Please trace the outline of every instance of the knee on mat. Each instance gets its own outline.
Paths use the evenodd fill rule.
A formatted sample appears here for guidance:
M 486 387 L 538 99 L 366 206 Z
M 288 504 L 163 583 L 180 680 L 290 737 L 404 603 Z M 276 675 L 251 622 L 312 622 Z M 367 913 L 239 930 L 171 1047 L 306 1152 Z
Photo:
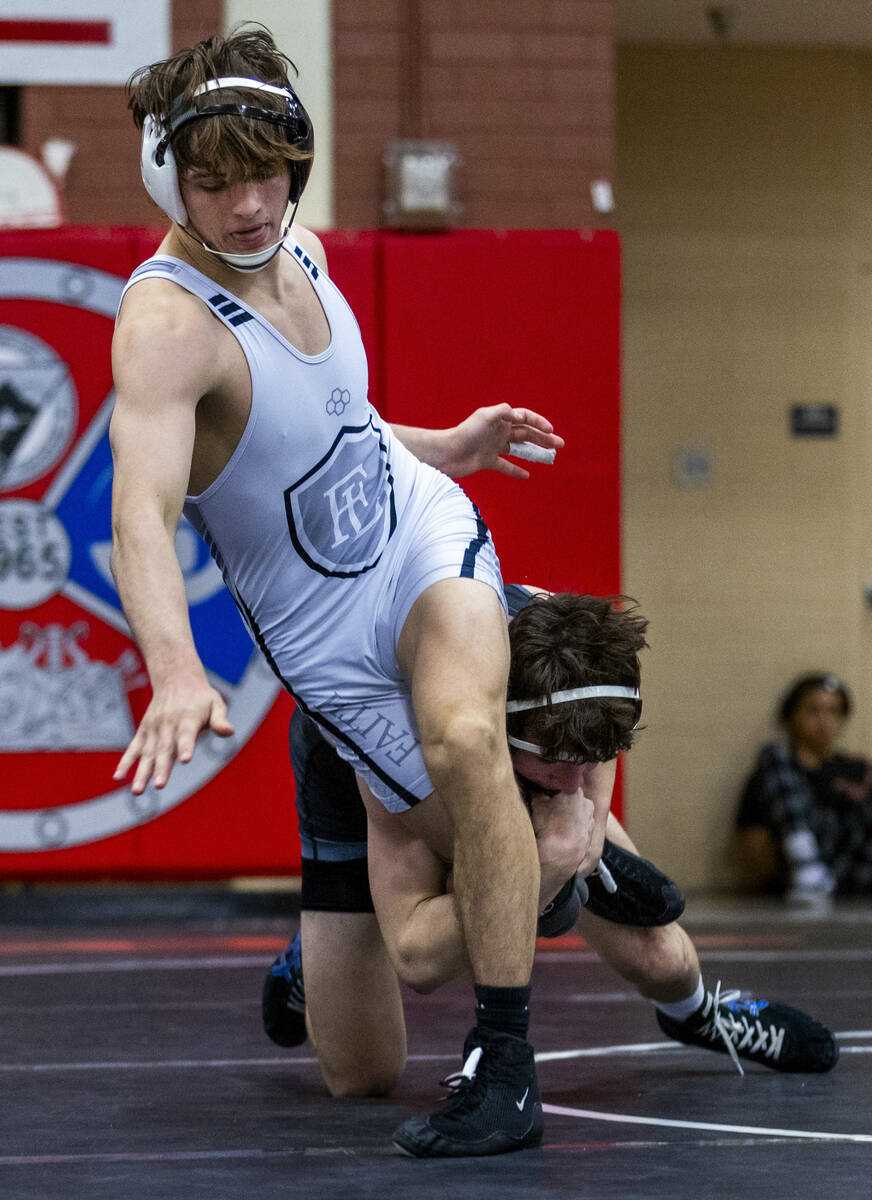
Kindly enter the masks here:
M 335 1098 L 369 1098 L 386 1097 L 394 1091 L 402 1075 L 405 1064 L 404 1060 L 393 1063 L 355 1065 L 336 1070 L 326 1070 L 322 1065 L 322 1076 L 330 1094 Z

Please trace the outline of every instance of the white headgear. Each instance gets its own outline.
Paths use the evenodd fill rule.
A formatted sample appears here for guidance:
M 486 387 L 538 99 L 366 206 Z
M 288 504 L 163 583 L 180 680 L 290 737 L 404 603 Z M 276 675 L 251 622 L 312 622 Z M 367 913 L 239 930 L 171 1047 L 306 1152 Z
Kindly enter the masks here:
M 292 88 L 275 86 L 246 77 L 222 77 L 208 81 L 197 89 L 189 106 L 172 111 L 169 117 L 148 115 L 143 124 L 141 155 L 141 174 L 146 191 L 171 220 L 185 228 L 189 220 L 180 191 L 177 165 L 172 148 L 172 139 L 181 128 L 194 120 L 221 115 L 239 115 L 285 127 L 292 144 L 307 152 L 307 158 L 290 161 L 290 179 L 289 202 L 296 206 L 306 184 L 311 168 L 314 139 L 312 125 L 307 113 Z M 249 255 L 226 254 L 214 251 L 223 261 L 237 269 L 256 269 L 268 262 L 281 244 L 284 237 L 276 245 Z M 237 95 L 240 90 L 268 93 L 286 98 L 285 110 L 272 110 L 247 103 Z M 229 91 L 228 98 L 212 94 Z

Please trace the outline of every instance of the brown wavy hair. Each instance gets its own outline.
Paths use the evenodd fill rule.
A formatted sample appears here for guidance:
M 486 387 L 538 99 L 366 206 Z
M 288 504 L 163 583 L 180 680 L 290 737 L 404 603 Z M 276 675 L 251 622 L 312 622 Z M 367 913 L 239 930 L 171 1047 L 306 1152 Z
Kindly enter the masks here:
M 171 116 L 192 104 L 196 90 L 210 79 L 232 76 L 252 78 L 281 88 L 290 88 L 289 72 L 298 73 L 292 61 L 278 49 L 267 28 L 248 23 L 235 26 L 226 37 L 215 35 L 160 62 L 139 68 L 126 84 L 127 102 L 137 128 L 141 129 L 147 116 L 152 116 L 166 129 Z M 269 177 L 278 173 L 291 161 L 301 161 L 313 156 L 290 143 L 285 128 L 262 120 L 227 114 L 217 118 L 198 120 L 184 126 L 173 139 L 172 148 L 180 172 L 196 169 L 208 171 L 228 183 Z M 283 98 L 260 92 L 257 106 L 282 112 L 284 104 Z M 240 98 L 251 99 L 251 93 L 240 92 Z
M 647 645 L 645 636 L 649 621 L 639 614 L 636 602 L 626 597 L 603 597 L 563 593 L 536 595 L 510 622 L 511 663 L 508 688 L 508 699 L 539 699 L 570 688 L 607 684 L 638 688 L 640 680 L 639 652 Z M 632 700 L 610 698 L 548 704 L 507 716 L 508 733 L 539 745 L 548 760 L 564 754 L 583 762 L 605 762 L 632 746 L 640 707 Z

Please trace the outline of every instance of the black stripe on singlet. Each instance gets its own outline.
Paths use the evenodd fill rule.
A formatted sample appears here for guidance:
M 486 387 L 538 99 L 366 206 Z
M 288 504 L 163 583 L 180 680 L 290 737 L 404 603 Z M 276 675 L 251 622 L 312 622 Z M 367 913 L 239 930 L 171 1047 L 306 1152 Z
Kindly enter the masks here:
M 489 531 L 476 505 L 472 505 L 476 517 L 477 535 L 470 542 L 464 554 L 460 572 L 460 578 L 474 578 L 476 559 L 479 551 L 488 539 Z
M 252 319 L 252 314 L 243 309 L 239 304 L 220 293 L 209 298 L 208 302 L 227 319 L 232 326 L 237 326 Z
M 270 668 L 294 700 L 298 708 L 350 749 L 384 783 L 410 807 L 417 805 L 421 798 L 414 795 L 395 780 L 364 752 L 347 734 L 325 718 L 322 714 L 312 710 L 300 699 L 283 676 L 270 652 L 253 615 L 241 596 L 234 594 L 234 598 Z

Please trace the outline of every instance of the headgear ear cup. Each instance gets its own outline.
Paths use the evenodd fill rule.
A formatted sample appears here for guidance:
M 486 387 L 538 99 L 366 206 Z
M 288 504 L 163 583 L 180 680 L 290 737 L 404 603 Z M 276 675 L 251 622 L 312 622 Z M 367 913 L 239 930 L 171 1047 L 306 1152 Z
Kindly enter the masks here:
M 298 204 L 307 183 L 312 168 L 314 155 L 314 133 L 312 124 L 307 112 L 292 89 L 288 89 L 288 105 L 291 116 L 305 131 L 302 137 L 297 138 L 293 143 L 308 155 L 304 158 L 290 161 L 290 186 L 289 203 Z
M 144 118 L 140 164 L 143 183 L 148 193 L 158 206 L 174 221 L 183 227 L 187 224 L 188 216 L 180 193 L 177 168 L 171 145 L 167 142 L 161 156 L 159 149 L 165 138 L 156 119 L 150 115 Z

